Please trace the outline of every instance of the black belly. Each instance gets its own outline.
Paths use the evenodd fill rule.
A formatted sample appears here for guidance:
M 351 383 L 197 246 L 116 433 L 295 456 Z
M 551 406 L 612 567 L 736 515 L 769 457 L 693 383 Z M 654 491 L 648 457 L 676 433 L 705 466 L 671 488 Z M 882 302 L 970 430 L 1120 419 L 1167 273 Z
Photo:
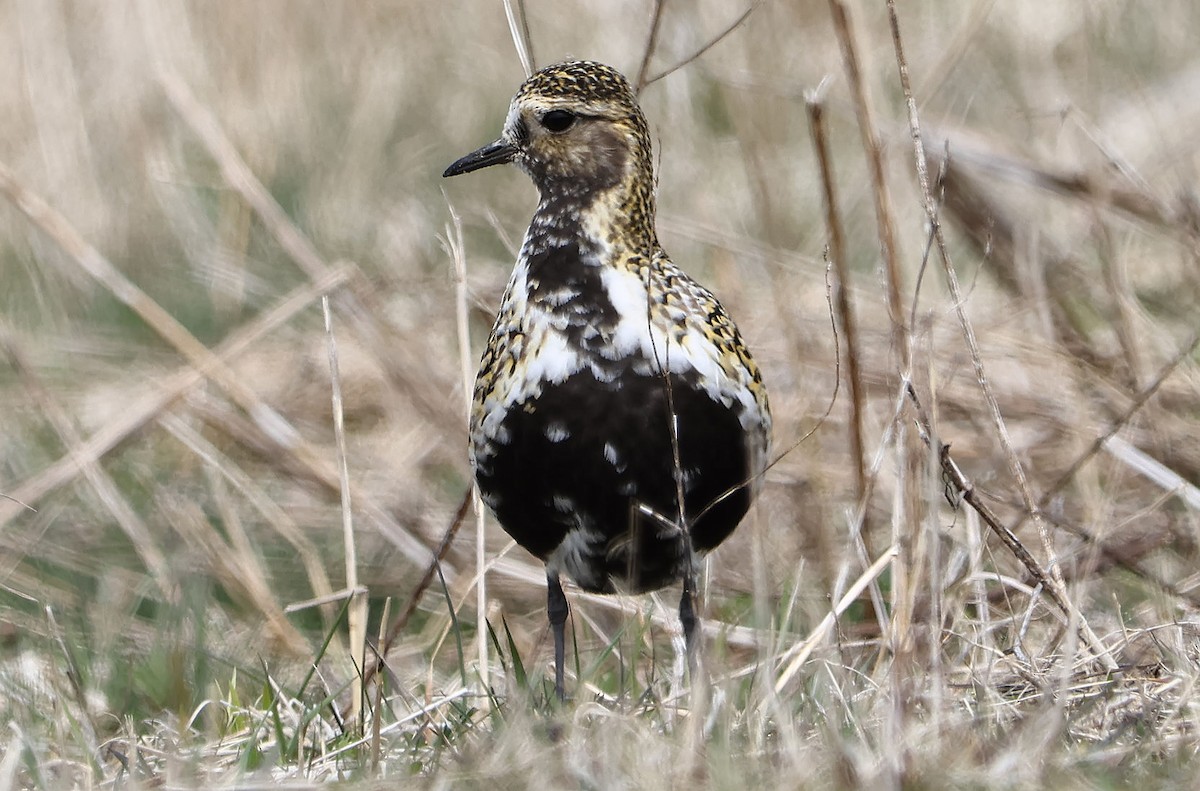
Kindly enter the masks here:
M 684 545 L 677 529 L 641 512 L 637 506 L 646 506 L 675 524 L 678 520 L 677 492 L 666 384 L 662 378 L 625 374 L 612 383 L 599 382 L 589 371 L 545 388 L 539 397 L 522 405 L 514 405 L 502 421 L 510 441 L 495 445 L 496 455 L 476 466 L 477 481 L 505 530 L 521 545 L 545 561 L 573 530 L 589 537 L 574 580 L 585 589 L 610 593 L 616 585 L 630 591 L 655 590 L 676 580 L 684 567 Z M 746 434 L 739 421 L 740 403 L 725 407 L 681 377 L 671 375 L 671 396 L 676 414 L 681 469 L 685 471 L 685 515 L 695 550 L 706 551 L 716 547 L 733 531 L 749 507 L 750 493 L 745 485 L 713 506 L 714 500 L 749 477 Z

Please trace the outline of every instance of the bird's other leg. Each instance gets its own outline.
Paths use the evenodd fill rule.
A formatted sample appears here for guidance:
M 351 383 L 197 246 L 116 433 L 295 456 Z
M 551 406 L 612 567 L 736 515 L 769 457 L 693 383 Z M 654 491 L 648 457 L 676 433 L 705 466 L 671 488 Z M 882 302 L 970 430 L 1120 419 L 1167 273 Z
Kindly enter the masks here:
M 699 624 L 699 620 L 696 614 L 694 599 L 694 573 L 690 567 L 683 577 L 683 588 L 679 608 L 680 619 L 683 630 L 689 671 L 694 676 L 697 670 L 698 662 L 697 628 Z
M 548 618 L 551 626 L 554 642 L 555 664 L 555 693 L 560 702 L 565 700 L 564 686 L 565 642 L 565 625 L 569 611 L 569 607 L 559 579 L 559 575 L 555 572 L 547 575 L 548 592 L 547 607 Z

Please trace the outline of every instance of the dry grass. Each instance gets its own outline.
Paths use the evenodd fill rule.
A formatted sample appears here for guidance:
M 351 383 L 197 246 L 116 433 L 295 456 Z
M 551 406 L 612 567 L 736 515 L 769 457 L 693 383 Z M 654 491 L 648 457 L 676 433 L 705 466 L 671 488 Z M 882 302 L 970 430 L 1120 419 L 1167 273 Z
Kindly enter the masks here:
M 761 3 L 738 25 L 743 8 L 720 3 L 508 4 L 537 64 L 572 55 L 603 59 L 648 82 L 642 97 L 661 151 L 660 233 L 673 257 L 719 292 L 756 351 L 772 394 L 779 458 L 754 514 L 710 562 L 705 609 L 711 697 L 678 689 L 674 597 L 604 598 L 571 593 L 576 648 L 568 668 L 575 701 L 562 710 L 550 703 L 542 568 L 489 524 L 483 545 L 468 505 L 462 359 L 475 360 L 535 198 L 530 184 L 509 169 L 441 183 L 443 165 L 494 136 L 522 71 L 503 3 L 207 4 L 148 0 L 123 4 L 0 3 L 0 103 L 0 284 L 0 573 L 0 787 L 298 787 L 338 779 L 383 789 L 403 777 L 443 787 L 1084 787 L 1191 783 L 1198 733 L 1200 500 L 1200 197 L 1196 196 L 1200 5 L 1109 0 L 1062 8 L 1029 0 L 897 4 L 906 89 L 885 2 Z M 829 292 L 824 251 L 835 222 L 838 284 Z M 806 96 L 828 141 L 817 159 Z M 358 658 L 365 629 L 367 678 L 357 698 Z M 859 84 L 848 77 L 846 41 L 854 41 Z M 325 333 L 320 301 L 328 294 L 335 347 Z M 338 421 L 331 410 L 331 354 L 339 386 Z M 490 564 L 483 588 L 475 569 L 479 546 Z

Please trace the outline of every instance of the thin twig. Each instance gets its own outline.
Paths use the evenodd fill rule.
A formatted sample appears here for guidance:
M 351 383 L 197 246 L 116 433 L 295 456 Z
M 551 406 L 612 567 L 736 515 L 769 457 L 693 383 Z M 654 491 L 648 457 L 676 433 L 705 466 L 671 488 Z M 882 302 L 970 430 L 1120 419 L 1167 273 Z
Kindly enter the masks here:
M 525 2 L 525 0 L 517 0 L 517 5 L 518 15 L 521 25 L 522 38 L 524 42 L 528 54 L 530 71 L 537 68 L 537 61 L 529 23 L 529 17 Z
M 827 81 L 822 81 L 821 85 L 806 97 L 806 105 L 821 175 L 831 256 L 836 274 L 834 305 L 841 325 L 846 347 L 847 375 L 850 387 L 851 403 L 850 435 L 856 484 L 856 500 L 864 500 L 867 489 L 867 479 L 864 440 L 864 425 L 866 418 L 865 387 L 862 380 L 857 325 L 849 294 L 850 271 L 844 237 L 843 225 L 836 195 L 836 180 L 824 122 L 824 91 Z M 865 513 L 862 529 L 868 554 L 870 550 L 868 521 Z
M 665 6 L 667 0 L 654 0 L 654 5 L 649 33 L 635 82 L 635 92 L 640 93 L 647 83 L 646 78 L 650 63 L 657 46 L 658 36 Z
M 840 392 L 841 370 L 840 342 L 836 312 L 833 299 L 833 284 L 831 276 L 833 263 L 827 260 L 825 273 L 826 285 L 826 302 L 831 331 L 834 342 L 834 387 L 825 410 L 808 430 L 767 463 L 762 470 L 753 472 L 748 479 L 733 485 L 716 497 L 697 513 L 692 522 L 698 521 L 714 507 L 738 491 L 765 477 L 766 473 L 782 460 L 800 447 L 822 427 L 832 412 Z
M 474 492 L 473 487 L 466 491 L 454 515 L 444 534 L 440 544 L 423 575 L 414 588 L 405 608 L 390 626 L 378 652 L 379 661 L 366 668 L 364 683 L 369 683 L 374 676 L 382 667 L 395 641 L 405 628 L 418 607 L 422 596 L 432 582 L 464 520 L 468 509 L 472 501 Z
M 708 509 L 703 509 L 695 520 L 689 520 L 686 514 L 685 487 L 680 448 L 678 414 L 675 407 L 673 386 L 670 376 L 670 357 L 671 345 L 669 339 L 663 352 L 665 359 L 661 359 L 658 344 L 655 340 L 653 309 L 657 302 L 651 290 L 650 269 L 646 267 L 644 285 L 646 292 L 646 330 L 650 339 L 656 368 L 663 385 L 667 408 L 667 432 L 671 443 L 673 474 L 676 492 L 676 527 L 681 538 L 685 566 L 680 613 L 682 626 L 684 601 L 688 603 L 693 612 L 703 613 L 703 603 L 697 600 L 694 572 L 696 559 L 691 528 Z M 705 679 L 702 642 L 685 633 L 684 652 L 691 667 L 693 685 L 703 684 Z M 682 671 L 677 667 L 673 675 L 672 686 L 681 686 Z M 636 562 L 636 552 L 638 541 L 636 537 L 631 544 L 631 565 Z M 705 694 L 698 694 L 693 705 L 701 705 Z M 643 514 L 649 509 L 643 503 L 637 507 Z M 691 645 L 686 642 L 688 635 L 692 637 Z M 699 621 L 705 620 L 701 614 Z M 639 524 L 631 520 L 631 524 Z
M 893 602 L 888 639 L 894 657 L 887 669 L 897 690 L 886 722 L 890 733 L 901 733 L 906 729 L 914 698 L 916 662 L 911 627 L 917 591 L 912 583 L 922 565 L 917 555 L 924 523 L 921 517 L 920 478 L 921 461 L 916 447 L 902 442 L 905 433 L 902 426 L 896 426 L 898 471 L 903 479 L 897 483 L 891 523 L 892 543 L 900 548 L 892 569 L 891 598 Z M 881 260 L 883 265 L 885 297 L 891 322 L 891 349 L 899 358 L 899 370 L 902 383 L 910 382 L 912 375 L 912 340 L 903 311 L 905 286 L 897 244 L 894 213 L 885 171 L 883 143 L 878 132 L 847 0 L 829 0 L 834 27 L 842 53 L 844 66 L 854 99 L 856 116 L 870 180 Z M 900 784 L 909 749 L 901 743 L 884 763 L 891 783 Z
M 37 509 L 30 505 L 10 495 L 0 492 L 0 498 L 11 502 L 27 510 L 32 513 L 37 513 Z
M 909 383 L 906 389 L 908 397 L 917 415 L 917 425 L 922 440 L 937 453 L 944 480 L 954 491 L 957 499 L 971 506 L 1025 567 L 1038 583 L 1044 584 L 1047 592 L 1064 614 L 1068 614 L 1071 608 L 1061 595 L 1058 586 L 1051 584 L 1051 578 L 1013 532 L 1003 525 L 995 514 L 979 496 L 973 484 L 951 456 L 949 444 L 941 444 L 935 448 L 930 420 L 913 386 Z
M 1052 576 L 1048 574 L 1013 532 L 1000 521 L 998 517 L 982 499 L 973 484 L 951 456 L 949 445 L 942 444 L 937 450 L 944 481 L 956 494 L 957 498 L 971 507 L 1021 563 L 1068 619 L 1077 618 L 1078 626 L 1090 648 L 1111 671 L 1118 668 L 1110 654 L 1063 593 L 1063 589 Z M 932 447 L 933 440 L 927 416 L 914 389 L 910 384 L 907 392 L 918 416 L 918 425 L 922 440 Z
M 745 22 L 762 0 L 755 0 L 738 18 L 725 29 L 689 56 L 678 62 L 669 68 L 644 81 L 642 88 L 652 84 L 666 77 L 694 61 L 733 32 Z
M 893 328 L 895 350 L 900 356 L 900 368 L 906 378 L 910 369 L 911 353 L 909 342 L 909 330 L 905 323 L 903 311 L 903 279 L 896 243 L 895 221 L 883 161 L 883 143 L 879 135 L 865 81 L 849 9 L 845 0 L 829 0 L 835 28 L 842 51 L 845 70 L 851 86 L 862 143 L 866 156 L 871 183 L 881 255 L 884 266 L 886 295 Z

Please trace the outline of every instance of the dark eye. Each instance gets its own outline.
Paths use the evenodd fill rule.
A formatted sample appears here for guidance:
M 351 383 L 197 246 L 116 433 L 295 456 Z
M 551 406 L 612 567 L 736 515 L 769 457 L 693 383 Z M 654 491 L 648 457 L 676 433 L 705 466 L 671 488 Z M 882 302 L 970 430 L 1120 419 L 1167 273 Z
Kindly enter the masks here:
M 551 110 L 543 115 L 541 119 L 541 124 L 549 131 L 555 133 L 563 132 L 570 128 L 576 120 L 576 116 L 571 112 L 563 110 Z

